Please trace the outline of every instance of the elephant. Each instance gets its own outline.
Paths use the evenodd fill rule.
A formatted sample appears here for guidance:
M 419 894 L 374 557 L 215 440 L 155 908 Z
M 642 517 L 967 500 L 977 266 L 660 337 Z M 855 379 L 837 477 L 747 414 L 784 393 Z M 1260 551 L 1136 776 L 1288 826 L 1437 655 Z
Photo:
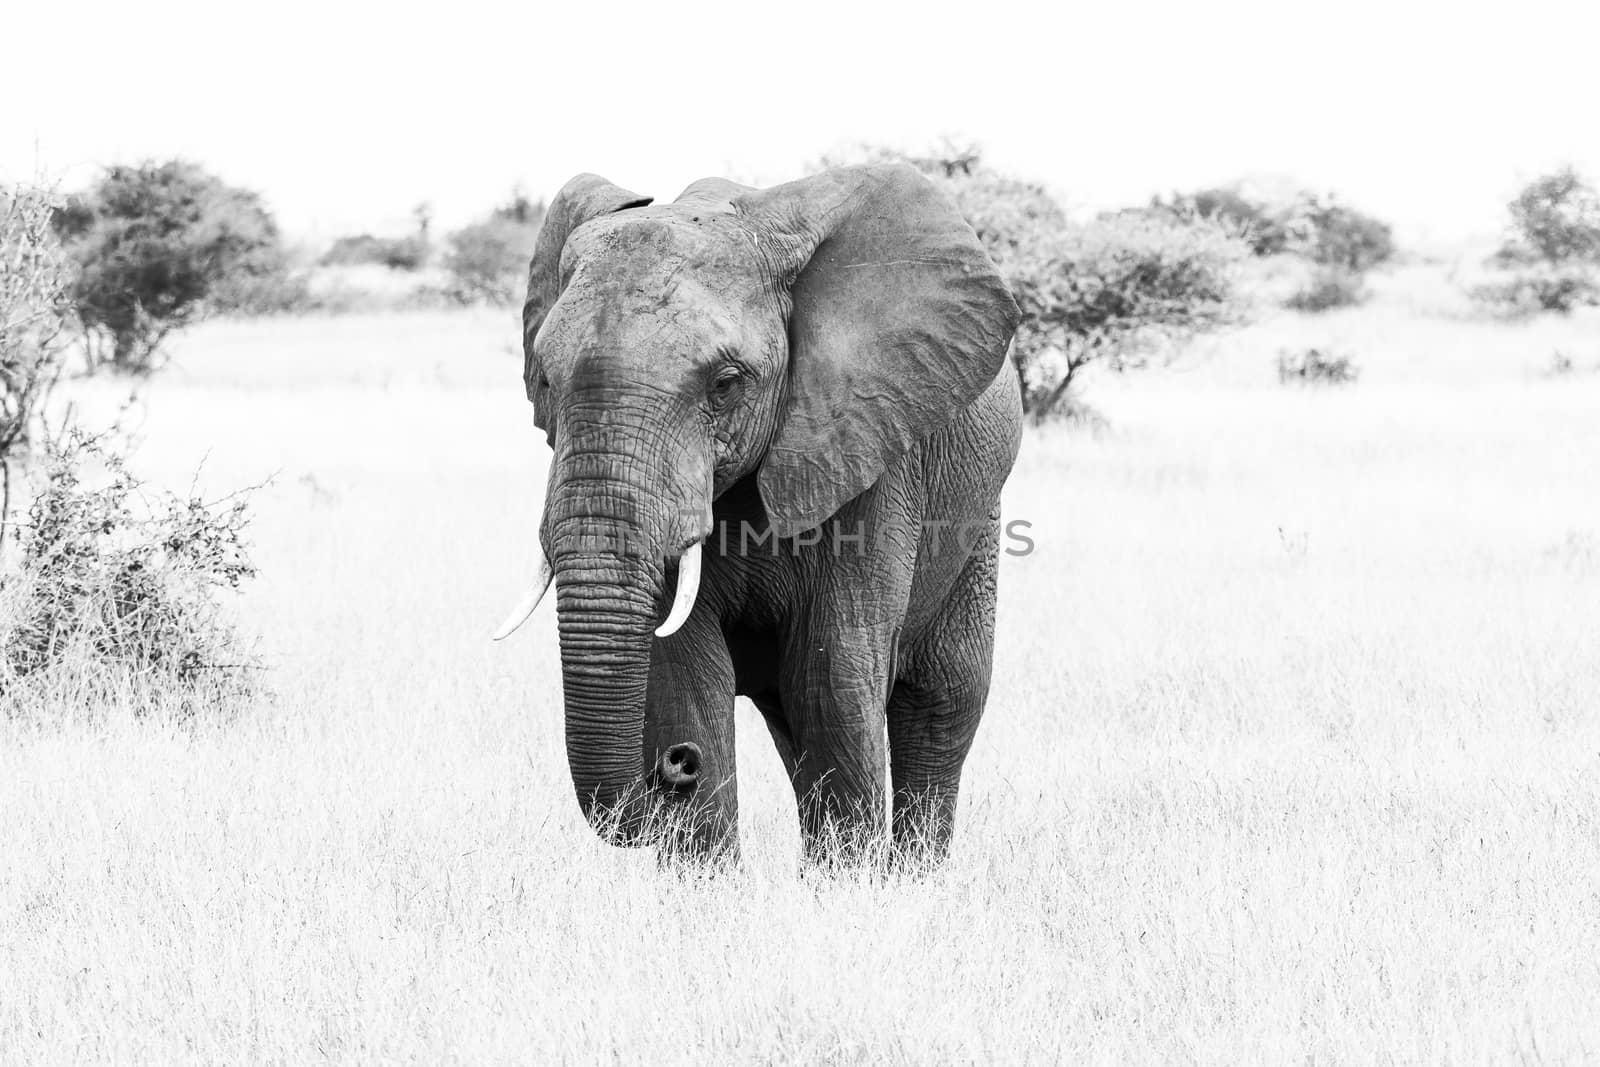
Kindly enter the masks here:
M 500 640 L 526 620 L 554 580 L 568 768 L 582 813 L 603 839 L 617 845 L 656 845 L 667 855 L 738 857 L 734 698 L 745 695 L 761 713 L 795 790 L 805 858 L 814 863 L 893 857 L 938 863 L 949 851 L 962 768 L 987 701 L 992 661 L 1002 489 L 1019 450 L 1022 419 L 1018 372 L 1007 354 L 1020 309 L 976 234 L 949 199 L 916 168 L 894 164 L 839 168 L 764 189 L 704 178 L 664 205 L 589 173 L 571 179 L 549 205 L 532 256 L 523 318 L 524 390 L 551 451 L 545 506 L 537 532 L 537 579 L 496 635 Z

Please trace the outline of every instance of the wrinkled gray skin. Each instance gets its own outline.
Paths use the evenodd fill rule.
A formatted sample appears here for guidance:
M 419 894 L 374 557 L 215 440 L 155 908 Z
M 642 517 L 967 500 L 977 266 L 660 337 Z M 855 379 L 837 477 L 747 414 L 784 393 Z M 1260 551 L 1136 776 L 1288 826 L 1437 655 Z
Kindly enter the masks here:
M 928 180 L 906 166 L 844 168 L 762 191 L 711 178 L 662 206 L 589 174 L 572 179 L 552 203 L 537 244 L 524 314 L 526 390 L 553 450 L 540 542 L 554 569 L 570 772 L 584 815 L 614 844 L 658 843 L 677 853 L 727 855 L 737 851 L 733 698 L 743 693 L 761 710 L 796 791 L 808 856 L 837 858 L 883 837 L 886 748 L 892 776 L 894 855 L 939 858 L 948 849 L 962 765 L 982 713 L 990 678 L 1001 490 L 1018 450 L 1021 418 L 1016 372 L 1005 355 L 1019 311 L 970 227 Z M 681 553 L 705 538 L 700 594 L 689 620 L 669 638 L 652 636 L 671 603 Z M 663 834 L 650 812 L 675 811 L 689 828 Z M 786 540 L 740 544 L 741 522 Z

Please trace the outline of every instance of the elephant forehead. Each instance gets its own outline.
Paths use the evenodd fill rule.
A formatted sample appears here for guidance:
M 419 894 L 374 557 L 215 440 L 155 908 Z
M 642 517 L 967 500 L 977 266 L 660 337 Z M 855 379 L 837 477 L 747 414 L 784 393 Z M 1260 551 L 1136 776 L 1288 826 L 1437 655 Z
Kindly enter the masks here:
M 562 256 L 562 274 L 571 277 L 587 264 L 603 268 L 604 273 L 632 285 L 661 285 L 686 270 L 708 281 L 727 282 L 741 277 L 754 278 L 758 261 L 754 231 L 735 216 L 688 213 L 669 207 L 636 209 L 596 219 L 579 228 L 569 238 Z
M 681 358 L 693 362 L 712 357 L 719 350 L 738 347 L 743 340 L 739 317 L 694 275 L 685 271 L 655 287 L 622 282 L 596 264 L 583 264 L 553 309 L 540 335 L 541 358 L 562 362 L 599 359 L 611 363 L 635 361 L 658 367 L 666 360 Z

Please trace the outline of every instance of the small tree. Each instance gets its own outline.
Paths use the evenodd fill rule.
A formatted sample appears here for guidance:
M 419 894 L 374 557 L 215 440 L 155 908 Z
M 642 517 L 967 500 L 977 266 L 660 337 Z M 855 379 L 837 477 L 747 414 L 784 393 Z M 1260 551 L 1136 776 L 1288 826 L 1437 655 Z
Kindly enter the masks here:
M 1389 260 L 1395 251 L 1390 225 L 1341 203 L 1333 197 L 1302 191 L 1270 204 L 1266 198 L 1247 194 L 1241 184 L 1207 189 L 1152 201 L 1152 208 L 1182 217 L 1199 217 L 1223 222 L 1246 242 L 1254 255 L 1298 254 L 1322 266 L 1360 273 Z
M 1393 231 L 1387 223 L 1337 202 L 1333 198 L 1311 195 L 1306 198 L 1301 215 L 1308 229 L 1305 256 L 1323 267 L 1347 272 L 1359 276 L 1391 259 L 1394 253 Z
M 120 371 L 146 375 L 154 368 L 162 341 L 209 310 L 214 295 L 231 281 L 281 270 L 284 262 L 276 225 L 256 194 L 227 185 L 193 163 L 175 161 L 112 167 L 88 194 L 72 198 L 56 217 L 56 228 L 80 272 L 72 293 L 96 363 L 107 362 Z
M 1141 368 L 1176 339 L 1241 320 L 1243 307 L 1235 288 L 1235 268 L 1250 251 L 1229 223 L 1161 207 L 1107 215 L 1086 224 L 1074 223 L 1042 185 L 997 173 L 983 166 L 977 148 L 947 143 L 937 153 L 911 157 L 884 148 L 864 147 L 844 158 L 824 158 L 814 170 L 851 162 L 907 162 L 919 168 L 950 195 L 987 249 L 1024 312 L 1010 351 L 1021 375 L 1023 407 L 1036 421 L 1073 412 L 1073 389 L 1083 368 L 1097 362 L 1119 371 Z
M 1476 286 L 1471 293 L 1477 300 L 1516 315 L 1546 310 L 1566 314 L 1581 306 L 1600 305 L 1600 205 L 1600 193 L 1571 167 L 1538 178 L 1525 187 L 1508 205 L 1512 223 L 1510 235 L 1491 260 L 1494 265 L 1514 271 L 1508 279 Z
M 61 374 L 64 330 L 71 313 L 68 292 L 72 282 L 71 267 L 52 229 L 53 197 L 37 189 L 21 188 L 8 192 L 0 189 L 0 553 L 4 548 L 11 503 L 12 467 L 33 445 L 45 400 Z
M 1600 193 L 1570 166 L 1533 180 L 1509 204 L 1513 233 L 1497 255 L 1501 261 L 1514 264 L 1541 261 L 1551 264 L 1573 262 L 1600 263 Z
M 450 287 L 453 297 L 465 303 L 483 301 L 498 305 L 508 305 L 521 300 L 526 284 L 528 266 L 545 211 L 544 202 L 533 202 L 519 190 L 514 190 L 507 202 L 497 207 L 485 218 L 448 235 L 444 266 L 450 276 Z
M 1153 200 L 1151 209 L 1181 218 L 1218 220 L 1242 238 L 1255 256 L 1296 255 L 1311 261 L 1319 268 L 1306 287 L 1291 296 L 1287 305 L 1293 309 L 1314 312 L 1359 303 L 1365 298 L 1364 273 L 1392 258 L 1395 249 L 1390 225 L 1325 196 L 1303 191 L 1279 197 L 1277 201 L 1246 193 L 1243 185 L 1231 185 Z
M 1157 354 L 1173 352 L 1173 343 L 1200 333 L 1243 321 L 1244 306 L 1237 293 L 1235 269 L 1249 251 L 1224 224 L 1202 219 L 1184 221 L 1158 212 L 1134 211 L 1105 216 L 1058 236 L 1040 259 L 1008 273 L 1025 318 L 1012 348 L 1022 374 L 1025 409 L 1037 420 L 1072 412 L 1072 390 L 1082 369 L 1097 361 L 1118 372 L 1146 367 Z
M 1188 194 L 1174 194 L 1168 200 L 1154 199 L 1151 206 L 1156 210 L 1169 212 L 1182 218 L 1202 218 L 1222 223 L 1239 235 L 1254 255 L 1263 257 L 1286 253 L 1301 238 L 1303 226 L 1298 214 L 1298 204 L 1270 206 L 1262 200 L 1246 195 L 1240 185 L 1207 188 Z

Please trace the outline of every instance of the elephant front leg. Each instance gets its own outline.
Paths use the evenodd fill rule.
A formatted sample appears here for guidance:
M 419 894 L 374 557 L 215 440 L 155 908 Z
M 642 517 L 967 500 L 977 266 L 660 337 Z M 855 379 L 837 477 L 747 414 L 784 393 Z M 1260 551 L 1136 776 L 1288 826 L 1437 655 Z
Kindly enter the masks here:
M 857 863 L 872 859 L 881 849 L 886 820 L 886 755 L 885 704 L 893 669 L 893 634 L 889 632 L 832 633 L 824 642 L 795 643 L 786 657 L 782 703 L 788 723 L 792 756 L 792 775 L 807 863 Z
M 727 645 L 713 612 L 694 614 L 676 634 L 654 641 L 643 743 L 649 786 L 658 794 L 662 819 L 660 839 L 663 855 L 702 858 L 738 858 L 738 824 L 734 725 L 734 674 Z

